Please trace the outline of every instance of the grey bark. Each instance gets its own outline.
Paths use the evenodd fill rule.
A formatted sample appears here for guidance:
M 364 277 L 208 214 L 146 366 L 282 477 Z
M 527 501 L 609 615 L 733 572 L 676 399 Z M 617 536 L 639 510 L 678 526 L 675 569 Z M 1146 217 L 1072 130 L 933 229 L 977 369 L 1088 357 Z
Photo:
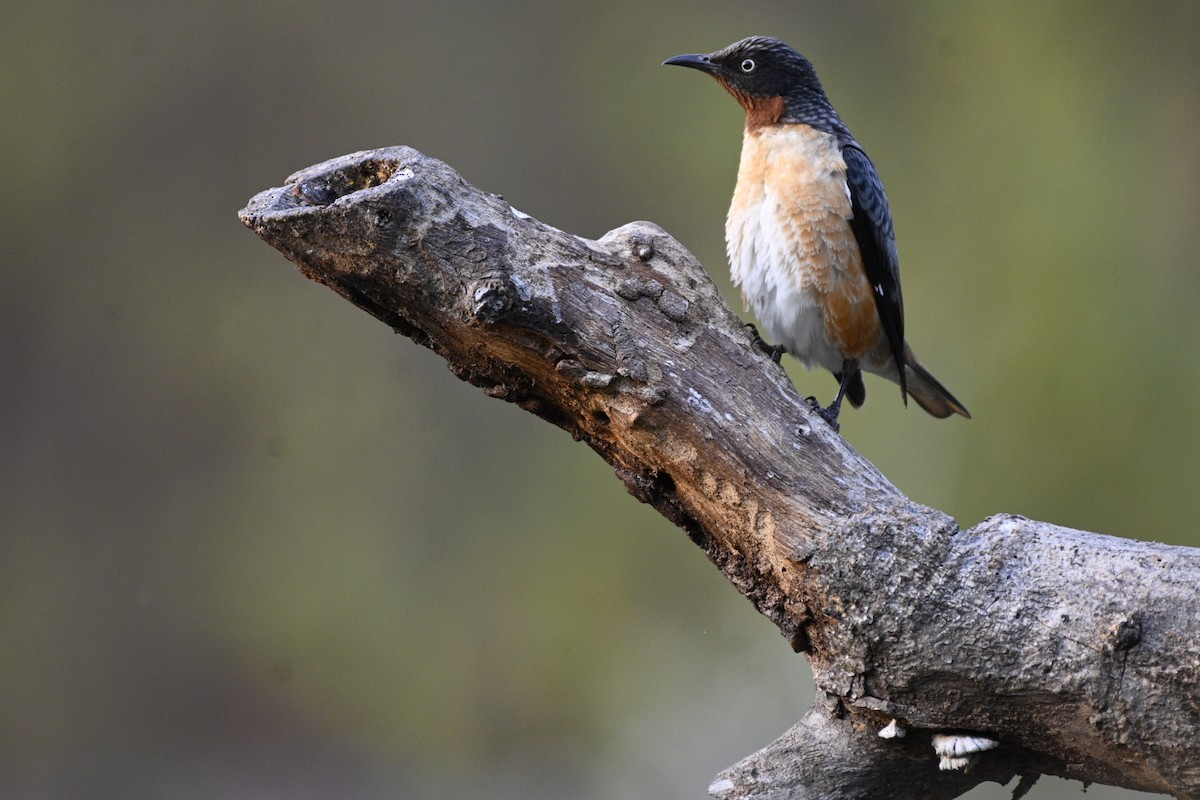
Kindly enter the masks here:
M 679 525 L 736 587 L 811 661 L 818 693 L 815 707 L 781 739 L 719 775 L 711 790 L 724 798 L 955 797 L 985 779 L 1004 783 L 1022 775 L 1021 793 L 1039 773 L 1184 797 L 1200 797 L 1200 550 L 1118 539 L 1001 514 L 964 531 L 948 515 L 910 501 L 818 417 L 775 364 L 759 351 L 692 254 L 650 222 L 631 223 L 594 242 L 553 229 L 514 210 L 502 198 L 476 190 L 445 164 L 405 147 L 347 155 L 307 169 L 253 198 L 240 218 L 311 277 L 445 359 L 456 375 L 563 428 L 608 460 L 631 493 Z M 985 733 L 1001 743 L 968 773 L 938 771 L 929 735 L 947 729 Z M 875 735 L 892 718 L 903 721 L 908 737 L 886 741 Z

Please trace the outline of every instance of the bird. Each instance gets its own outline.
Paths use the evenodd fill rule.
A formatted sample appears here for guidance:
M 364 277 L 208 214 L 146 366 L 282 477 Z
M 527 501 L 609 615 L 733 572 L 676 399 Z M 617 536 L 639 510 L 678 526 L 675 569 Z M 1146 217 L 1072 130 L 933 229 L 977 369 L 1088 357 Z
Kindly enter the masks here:
M 843 398 L 857 409 L 865 402 L 864 370 L 898 383 L 905 406 L 909 395 L 933 417 L 970 416 L 968 410 L 917 360 L 906 341 L 896 239 L 888 199 L 876 167 L 831 104 L 810 60 L 775 37 L 751 36 L 708 54 L 682 54 L 662 63 L 691 68 L 710 75 L 737 100 L 745 112 L 745 126 L 736 186 L 726 221 L 726 244 L 732 279 L 775 346 L 769 346 L 752 325 L 753 339 L 777 361 L 785 350 L 808 368 L 827 368 L 839 383 L 837 395 L 827 408 L 811 402 L 836 432 Z

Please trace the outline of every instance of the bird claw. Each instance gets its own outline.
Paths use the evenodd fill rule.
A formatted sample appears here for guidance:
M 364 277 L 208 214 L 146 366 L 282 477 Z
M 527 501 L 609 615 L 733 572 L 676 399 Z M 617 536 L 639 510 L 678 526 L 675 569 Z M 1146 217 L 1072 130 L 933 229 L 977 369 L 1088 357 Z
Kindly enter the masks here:
M 837 409 L 832 406 L 828 407 L 822 406 L 815 396 L 809 396 L 804 398 L 805 403 L 831 427 L 835 433 L 840 433 L 840 425 L 838 421 L 839 414 Z
M 812 403 L 817 414 L 830 426 L 834 433 L 840 433 L 840 425 L 838 421 L 838 410 L 832 406 L 828 407 L 822 407 L 815 400 L 815 398 L 809 398 Z
M 770 345 L 762 338 L 756 326 L 752 323 L 745 323 L 744 327 L 750 331 L 754 345 L 772 359 L 776 364 L 780 364 L 782 355 L 787 351 L 782 345 Z

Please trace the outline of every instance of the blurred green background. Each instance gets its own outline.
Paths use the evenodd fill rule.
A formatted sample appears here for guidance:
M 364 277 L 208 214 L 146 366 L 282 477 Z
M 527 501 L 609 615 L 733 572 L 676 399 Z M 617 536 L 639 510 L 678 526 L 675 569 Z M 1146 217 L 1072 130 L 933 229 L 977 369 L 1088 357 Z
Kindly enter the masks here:
M 692 248 L 736 304 L 724 264 L 723 223 L 740 147 L 741 111 L 712 81 L 658 63 L 761 32 L 787 39 L 814 61 L 834 102 L 882 171 L 897 222 L 911 341 L 928 366 L 971 408 L 975 420 L 933 421 L 872 378 L 868 406 L 844 416 L 844 434 L 910 496 L 954 514 L 965 527 L 1000 510 L 1115 534 L 1200 546 L 1188 500 L 1200 470 L 1200 269 L 1200 4 L 1193 2 L 605 2 L 88 3 L 44 1 L 0 9 L 2 222 L 0 238 L 0 796 L 7 798 L 699 798 L 715 772 L 770 741 L 804 713 L 812 690 L 807 665 L 674 527 L 630 498 L 602 461 L 558 430 L 455 379 L 438 359 L 300 275 L 235 219 L 249 197 L 304 166 L 362 148 L 412 144 L 552 225 L 593 238 L 632 219 L 655 220 Z M 789 365 L 803 391 L 831 396 L 833 380 Z M 1076 797 L 1081 785 L 1044 780 L 1032 798 Z M 1093 786 L 1089 798 L 1134 796 Z M 986 786 L 971 797 L 1008 797 Z

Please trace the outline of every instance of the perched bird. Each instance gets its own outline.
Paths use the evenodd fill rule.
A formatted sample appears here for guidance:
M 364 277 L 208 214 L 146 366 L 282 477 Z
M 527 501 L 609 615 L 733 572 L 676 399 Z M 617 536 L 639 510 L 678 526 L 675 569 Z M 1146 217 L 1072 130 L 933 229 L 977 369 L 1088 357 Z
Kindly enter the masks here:
M 843 396 L 856 408 L 865 401 L 864 370 L 898 383 L 905 403 L 910 394 L 927 413 L 942 419 L 954 413 L 970 418 L 966 408 L 918 362 L 905 341 L 903 307 L 893 226 L 886 194 L 874 165 L 831 105 L 810 61 L 786 44 L 770 37 L 749 37 L 710 54 L 679 55 L 663 63 L 697 69 L 712 76 L 740 103 L 747 117 L 736 187 L 726 223 L 726 238 L 732 278 L 768 335 L 782 346 L 768 349 L 776 360 L 784 349 L 808 366 L 829 369 L 840 383 L 835 400 L 820 412 L 835 430 Z

